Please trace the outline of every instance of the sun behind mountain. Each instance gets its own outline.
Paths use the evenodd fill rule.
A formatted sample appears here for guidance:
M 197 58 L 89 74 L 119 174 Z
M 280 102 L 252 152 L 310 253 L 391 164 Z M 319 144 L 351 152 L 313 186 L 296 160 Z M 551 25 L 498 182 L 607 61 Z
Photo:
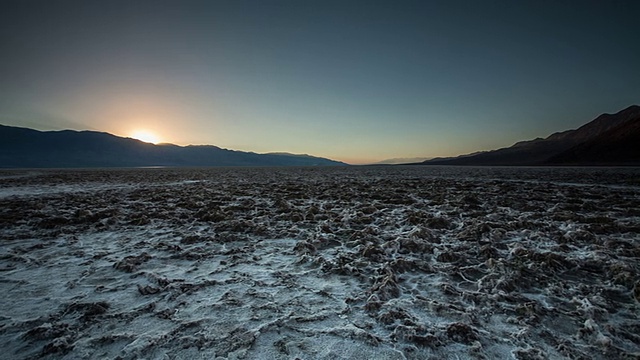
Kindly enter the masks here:
M 154 133 L 150 131 L 146 130 L 138 130 L 131 133 L 130 137 L 147 143 L 157 144 L 160 142 L 160 138 Z

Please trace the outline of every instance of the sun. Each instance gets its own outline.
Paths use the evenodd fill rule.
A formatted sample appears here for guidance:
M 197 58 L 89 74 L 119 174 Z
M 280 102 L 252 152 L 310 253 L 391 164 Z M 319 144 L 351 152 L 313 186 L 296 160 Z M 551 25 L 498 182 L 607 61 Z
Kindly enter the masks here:
M 134 131 L 131 135 L 132 138 L 148 143 L 156 144 L 160 142 L 160 140 L 158 136 L 152 132 L 147 130 L 137 130 L 139 131 Z

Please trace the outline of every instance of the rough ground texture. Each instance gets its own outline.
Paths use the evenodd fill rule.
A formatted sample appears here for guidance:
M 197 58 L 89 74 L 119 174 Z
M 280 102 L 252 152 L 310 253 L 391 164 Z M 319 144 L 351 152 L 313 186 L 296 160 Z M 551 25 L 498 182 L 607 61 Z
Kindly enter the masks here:
M 38 358 L 261 359 L 448 359 L 638 359 L 640 352 L 640 169 L 364 167 L 358 168 L 164 169 L 60 171 L 0 171 L 0 341 L 3 358 L 22 359 Z

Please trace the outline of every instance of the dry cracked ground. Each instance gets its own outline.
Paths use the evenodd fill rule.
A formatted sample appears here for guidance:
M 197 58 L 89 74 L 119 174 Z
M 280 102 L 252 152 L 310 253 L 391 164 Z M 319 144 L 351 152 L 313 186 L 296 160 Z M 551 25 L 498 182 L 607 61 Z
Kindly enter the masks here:
M 262 168 L 0 171 L 0 340 L 3 358 L 228 359 L 613 359 L 640 359 L 640 168 L 506 168 L 350 167 L 346 168 Z

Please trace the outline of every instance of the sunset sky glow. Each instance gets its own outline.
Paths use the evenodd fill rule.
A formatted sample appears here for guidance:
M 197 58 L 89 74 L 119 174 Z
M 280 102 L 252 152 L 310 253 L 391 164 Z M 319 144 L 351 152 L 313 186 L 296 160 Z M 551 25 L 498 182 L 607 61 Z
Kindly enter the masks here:
M 63 1 L 1 0 L 0 7 L 0 124 L 30 127 L 42 130 L 74 129 L 103 131 L 134 138 L 134 131 L 147 131 L 150 140 L 180 144 L 208 144 L 244 151 L 305 153 L 355 163 L 367 163 L 389 158 L 449 156 L 500 147 L 582 125 L 602 112 L 615 112 L 640 101 L 640 47 L 638 23 L 639 1 L 145 1 Z

